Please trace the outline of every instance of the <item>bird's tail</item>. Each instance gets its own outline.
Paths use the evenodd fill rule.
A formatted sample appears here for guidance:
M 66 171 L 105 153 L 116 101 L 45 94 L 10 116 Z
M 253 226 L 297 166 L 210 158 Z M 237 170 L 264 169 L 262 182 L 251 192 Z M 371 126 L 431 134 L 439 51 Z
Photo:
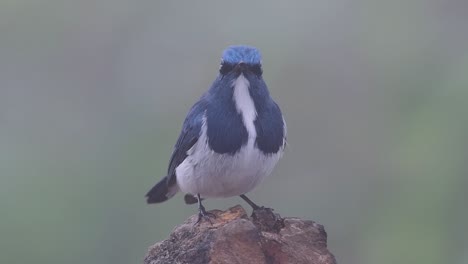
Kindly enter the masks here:
M 177 184 L 175 180 L 173 181 L 168 180 L 168 177 L 166 176 L 157 183 L 146 195 L 148 204 L 159 203 L 163 202 L 169 199 L 175 195 L 178 191 L 179 189 Z M 176 178 L 174 177 L 170 177 L 174 179 Z

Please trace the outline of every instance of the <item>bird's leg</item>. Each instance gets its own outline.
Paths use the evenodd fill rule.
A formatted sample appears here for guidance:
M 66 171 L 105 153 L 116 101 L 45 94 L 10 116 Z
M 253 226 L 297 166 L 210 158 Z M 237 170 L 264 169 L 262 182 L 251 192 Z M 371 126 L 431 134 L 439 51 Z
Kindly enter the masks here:
M 200 194 L 197 194 L 198 203 L 198 207 L 199 211 L 198 218 L 195 224 L 195 225 L 199 224 L 202 218 L 207 218 L 210 223 L 212 224 L 210 217 L 216 218 L 216 215 L 213 214 L 209 212 L 207 212 L 205 208 L 202 204 L 202 200 L 200 196 Z
M 253 209 L 254 210 L 256 210 L 264 208 L 263 206 L 259 206 L 252 201 L 244 194 L 240 195 L 241 198 L 250 205 Z

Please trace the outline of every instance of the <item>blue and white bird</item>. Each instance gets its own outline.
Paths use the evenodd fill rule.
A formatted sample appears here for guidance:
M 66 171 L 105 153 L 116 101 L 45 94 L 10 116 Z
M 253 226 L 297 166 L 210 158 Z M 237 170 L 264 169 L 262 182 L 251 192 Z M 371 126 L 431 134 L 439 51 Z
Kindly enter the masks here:
M 210 88 L 190 110 L 183 124 L 181 133 L 175 145 L 169 164 L 167 175 L 158 182 L 146 195 L 148 203 L 159 203 L 167 200 L 180 191 L 186 193 L 185 200 L 188 204 L 198 203 L 199 211 L 199 220 L 208 215 L 202 203 L 202 199 L 206 198 L 239 196 L 255 209 L 260 208 L 244 195 L 253 189 L 267 176 L 271 173 L 284 151 L 286 143 L 286 125 L 280 109 L 272 98 L 262 77 L 261 55 L 256 48 L 248 46 L 230 46 L 223 52 L 219 74 Z

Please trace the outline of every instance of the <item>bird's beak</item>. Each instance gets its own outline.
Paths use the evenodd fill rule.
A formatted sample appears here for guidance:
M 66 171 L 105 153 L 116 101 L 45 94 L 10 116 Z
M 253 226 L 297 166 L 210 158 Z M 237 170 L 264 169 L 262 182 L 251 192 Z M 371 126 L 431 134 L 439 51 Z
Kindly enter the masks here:
M 241 62 L 239 63 L 235 66 L 235 70 L 239 73 L 245 72 L 245 69 L 246 71 L 248 67 L 246 66 L 248 65 L 243 62 Z

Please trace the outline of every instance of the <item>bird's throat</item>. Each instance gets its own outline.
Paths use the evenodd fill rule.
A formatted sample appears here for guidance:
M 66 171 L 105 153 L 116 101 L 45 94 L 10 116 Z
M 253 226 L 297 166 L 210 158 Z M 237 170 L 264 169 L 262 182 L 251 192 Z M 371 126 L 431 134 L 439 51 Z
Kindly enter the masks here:
M 248 133 L 249 140 L 255 140 L 257 135 L 255 127 L 254 122 L 257 117 L 257 112 L 252 96 L 250 95 L 249 88 L 250 84 L 248 80 L 247 80 L 242 73 L 233 83 L 233 100 L 235 104 L 237 112 L 242 116 L 243 123 Z

